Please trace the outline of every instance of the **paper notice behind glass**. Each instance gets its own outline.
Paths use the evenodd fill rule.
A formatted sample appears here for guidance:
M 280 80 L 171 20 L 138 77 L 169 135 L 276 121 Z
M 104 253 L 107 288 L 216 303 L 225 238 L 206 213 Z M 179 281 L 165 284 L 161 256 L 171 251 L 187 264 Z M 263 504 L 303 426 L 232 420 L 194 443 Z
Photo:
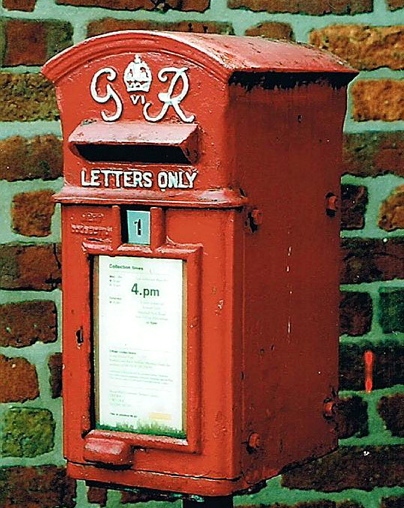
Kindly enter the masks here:
M 133 257 L 126 256 L 112 257 L 101 255 L 95 265 L 95 286 L 98 290 L 98 308 L 96 307 L 96 351 L 97 427 L 139 433 L 185 437 L 183 393 L 183 264 L 183 260 Z

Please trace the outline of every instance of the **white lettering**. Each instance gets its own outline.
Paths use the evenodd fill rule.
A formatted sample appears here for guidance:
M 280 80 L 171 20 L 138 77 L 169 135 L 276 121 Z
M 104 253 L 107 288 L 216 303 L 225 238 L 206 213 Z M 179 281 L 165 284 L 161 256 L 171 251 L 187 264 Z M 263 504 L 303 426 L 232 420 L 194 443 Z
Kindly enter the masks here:
M 135 106 L 140 101 L 143 106 L 145 103 L 145 96 L 143 95 L 133 95 L 131 96 L 130 97 L 132 102 Z
M 147 171 L 143 173 L 143 186 L 146 188 L 152 188 L 153 184 L 153 173 L 151 172 L 147 172 Z
M 123 174 L 123 187 L 126 188 L 131 188 L 135 187 L 134 183 L 133 182 L 133 172 L 129 171 L 124 171 Z
M 157 176 L 158 182 L 158 187 L 163 190 L 164 190 L 167 188 L 168 184 L 168 175 L 166 172 L 162 171 L 160 172 L 159 172 Z
M 179 175 L 177 172 L 168 172 L 168 183 L 167 187 L 170 188 L 176 188 L 178 187 Z
M 142 173 L 137 171 L 138 172 L 133 172 L 134 186 L 137 187 L 143 187 L 143 177 Z
M 161 92 L 158 94 L 158 98 L 163 104 L 160 113 L 153 117 L 149 115 L 150 102 L 146 103 L 143 108 L 143 114 L 145 119 L 150 122 L 157 122 L 163 119 L 167 113 L 169 108 L 172 107 L 178 116 L 183 122 L 190 123 L 194 121 L 196 115 L 186 116 L 179 105 L 189 92 L 189 79 L 186 73 L 188 69 L 185 67 L 181 68 L 169 67 L 160 70 L 158 74 L 159 79 L 163 84 L 169 80 L 169 74 L 173 74 L 167 92 Z M 182 88 L 178 95 L 174 95 L 177 83 L 181 78 Z
M 155 182 L 153 173 L 149 171 L 134 170 L 130 171 L 124 171 L 116 169 L 83 169 L 81 172 L 81 187 L 88 187 L 119 188 L 144 188 L 151 189 Z M 192 172 L 184 171 L 159 171 L 157 174 L 156 183 L 158 188 L 163 191 L 167 189 L 193 189 L 197 176 L 197 170 Z
M 101 172 L 104 178 L 104 187 L 108 187 L 110 186 L 109 181 L 109 176 L 114 173 L 113 172 L 112 170 L 101 170 Z
M 95 102 L 102 104 L 106 103 L 110 100 L 114 100 L 116 111 L 112 114 L 108 113 L 105 111 L 101 111 L 101 116 L 104 121 L 112 122 L 118 120 L 122 114 L 123 108 L 122 100 L 116 92 L 109 83 L 106 86 L 106 91 L 105 95 L 100 95 L 98 92 L 98 81 L 101 76 L 105 73 L 107 81 L 113 81 L 116 79 L 117 75 L 116 71 L 111 68 L 107 67 L 99 70 L 95 73 L 92 79 L 90 86 L 90 91 L 91 95 Z
M 160 171 L 157 176 L 157 182 L 158 186 L 161 190 L 172 189 L 193 189 L 194 185 L 197 175 L 197 170 L 191 173 L 184 171 Z
M 84 187 L 98 187 L 102 184 L 99 181 L 100 170 L 92 170 L 89 176 L 86 171 L 87 170 L 82 170 L 81 173 L 81 185 Z
M 185 177 L 188 179 L 189 187 L 190 188 L 192 189 L 194 185 L 194 182 L 197 176 L 197 171 L 195 171 L 191 173 L 185 172 Z

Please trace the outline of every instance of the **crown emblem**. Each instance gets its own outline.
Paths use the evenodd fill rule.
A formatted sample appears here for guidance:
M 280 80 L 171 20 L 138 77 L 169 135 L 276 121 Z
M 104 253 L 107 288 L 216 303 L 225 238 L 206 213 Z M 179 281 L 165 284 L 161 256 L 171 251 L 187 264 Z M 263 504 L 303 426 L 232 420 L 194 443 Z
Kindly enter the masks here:
M 126 86 L 127 92 L 149 92 L 152 80 L 152 74 L 149 67 L 141 58 L 138 54 L 134 57 L 134 61 L 129 63 L 125 70 L 124 75 L 124 81 Z

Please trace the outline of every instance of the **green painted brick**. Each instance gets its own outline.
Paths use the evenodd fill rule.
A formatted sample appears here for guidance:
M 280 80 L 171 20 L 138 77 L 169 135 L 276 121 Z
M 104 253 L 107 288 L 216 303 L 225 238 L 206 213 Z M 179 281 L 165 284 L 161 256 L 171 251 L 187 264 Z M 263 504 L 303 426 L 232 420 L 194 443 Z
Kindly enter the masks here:
M 48 409 L 25 408 L 11 408 L 5 413 L 3 418 L 1 448 L 1 452 L 2 456 L 15 457 L 35 457 L 51 451 L 54 446 L 55 424 L 52 413 Z
M 384 333 L 404 332 L 404 289 L 388 288 L 383 288 L 379 290 L 380 296 L 380 324 Z

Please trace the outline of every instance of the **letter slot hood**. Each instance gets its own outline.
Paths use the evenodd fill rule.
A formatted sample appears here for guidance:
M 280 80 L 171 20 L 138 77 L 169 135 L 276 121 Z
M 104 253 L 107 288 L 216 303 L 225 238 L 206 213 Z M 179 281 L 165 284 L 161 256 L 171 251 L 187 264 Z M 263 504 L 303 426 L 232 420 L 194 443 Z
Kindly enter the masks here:
M 148 164 L 158 163 L 169 164 L 194 164 L 198 158 L 198 124 L 162 124 L 156 125 L 143 122 L 121 122 L 113 125 L 98 121 L 84 121 L 69 135 L 69 145 L 72 152 L 91 162 L 106 162 L 129 163 L 133 162 Z

